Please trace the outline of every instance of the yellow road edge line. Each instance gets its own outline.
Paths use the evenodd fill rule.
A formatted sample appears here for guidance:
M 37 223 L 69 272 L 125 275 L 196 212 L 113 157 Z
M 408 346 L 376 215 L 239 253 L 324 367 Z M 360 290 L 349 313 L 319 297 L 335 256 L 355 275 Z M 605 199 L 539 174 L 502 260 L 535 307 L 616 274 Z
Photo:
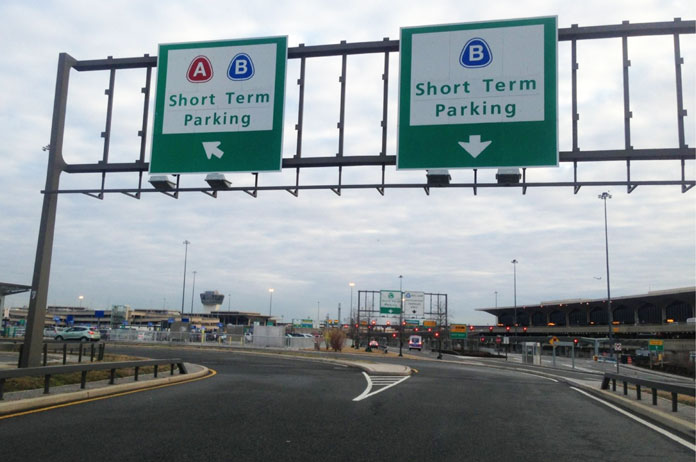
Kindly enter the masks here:
M 42 412 L 74 405 L 123 396 L 140 392 L 189 383 L 205 379 L 210 378 L 216 375 L 217 371 L 209 368 L 210 374 L 205 376 L 177 382 L 159 385 L 107 395 L 70 402 L 21 412 L 0 416 L 0 420 L 3 420 L 11 418 L 35 413 Z

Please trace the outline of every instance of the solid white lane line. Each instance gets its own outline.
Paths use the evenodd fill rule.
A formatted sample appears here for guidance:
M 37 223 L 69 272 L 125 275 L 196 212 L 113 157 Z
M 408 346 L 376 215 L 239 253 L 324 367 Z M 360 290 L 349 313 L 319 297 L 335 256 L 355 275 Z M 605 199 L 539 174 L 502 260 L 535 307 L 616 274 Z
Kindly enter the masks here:
M 528 372 L 525 370 L 516 368 L 515 370 L 519 371 L 520 373 L 533 376 L 539 378 L 541 378 L 552 381 L 556 383 L 559 383 L 559 381 L 555 379 L 539 375 Z
M 669 432 L 622 409 L 596 397 L 580 389 L 571 386 L 570 388 L 601 403 L 634 420 L 669 438 L 690 449 L 696 452 L 696 445 L 693 444 Z
M 363 393 L 357 397 L 352 400 L 355 401 L 360 401 L 367 398 L 375 395 L 404 381 L 411 377 L 409 376 L 405 376 L 401 377 L 397 376 L 393 376 L 396 380 L 390 382 L 385 386 L 376 391 L 372 392 L 373 385 L 381 386 L 385 384 L 373 382 L 372 378 L 366 373 L 362 372 L 365 377 L 367 382 L 367 386 Z M 388 376 L 379 376 L 383 379 Z

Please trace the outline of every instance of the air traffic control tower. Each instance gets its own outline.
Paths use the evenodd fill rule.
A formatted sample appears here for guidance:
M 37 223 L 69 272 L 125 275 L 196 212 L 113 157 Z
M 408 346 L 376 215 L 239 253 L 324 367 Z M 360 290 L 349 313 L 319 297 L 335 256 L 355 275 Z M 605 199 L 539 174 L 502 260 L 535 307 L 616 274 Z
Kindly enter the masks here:
M 222 304 L 225 296 L 217 291 L 206 291 L 200 294 L 201 302 L 206 313 L 210 313 L 219 311 Z

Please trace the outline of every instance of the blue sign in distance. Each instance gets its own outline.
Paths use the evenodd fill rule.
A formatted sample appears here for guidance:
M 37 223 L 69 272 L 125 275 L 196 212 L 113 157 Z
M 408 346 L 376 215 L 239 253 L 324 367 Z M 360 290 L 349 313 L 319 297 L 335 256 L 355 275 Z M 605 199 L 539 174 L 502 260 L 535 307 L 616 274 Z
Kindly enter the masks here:
M 250 56 L 245 53 L 239 53 L 232 59 L 228 68 L 228 79 L 235 81 L 239 81 L 248 80 L 252 78 L 255 72 L 253 63 Z
M 173 318 L 169 318 L 168 321 L 170 324 L 175 322 L 175 319 Z
M 181 321 L 182 322 L 186 323 L 189 322 L 189 318 L 182 318 Z
M 58 316 L 54 316 L 53 320 L 57 322 L 60 321 L 60 317 Z
M 147 325 L 148 327 L 152 327 L 153 325 L 153 323 L 152 322 L 148 322 Z
M 492 54 L 489 45 L 481 38 L 476 37 L 469 40 L 464 46 L 460 55 L 460 64 L 466 68 L 480 68 L 488 66 L 492 61 Z
M 98 310 L 94 312 L 94 316 L 97 318 L 103 318 L 105 314 L 106 313 L 102 310 Z

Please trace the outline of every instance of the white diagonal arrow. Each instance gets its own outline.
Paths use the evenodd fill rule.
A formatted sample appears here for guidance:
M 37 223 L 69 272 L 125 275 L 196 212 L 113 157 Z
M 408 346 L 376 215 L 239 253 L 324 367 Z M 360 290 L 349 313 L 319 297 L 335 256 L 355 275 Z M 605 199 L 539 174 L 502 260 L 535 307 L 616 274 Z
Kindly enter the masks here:
M 466 151 L 474 158 L 478 157 L 491 143 L 491 141 L 481 141 L 480 135 L 470 135 L 468 142 L 459 141 L 459 145 Z
M 224 152 L 218 147 L 221 143 L 220 141 L 214 141 L 210 142 L 202 142 L 203 147 L 206 155 L 209 160 L 213 155 L 219 158 L 223 156 Z

